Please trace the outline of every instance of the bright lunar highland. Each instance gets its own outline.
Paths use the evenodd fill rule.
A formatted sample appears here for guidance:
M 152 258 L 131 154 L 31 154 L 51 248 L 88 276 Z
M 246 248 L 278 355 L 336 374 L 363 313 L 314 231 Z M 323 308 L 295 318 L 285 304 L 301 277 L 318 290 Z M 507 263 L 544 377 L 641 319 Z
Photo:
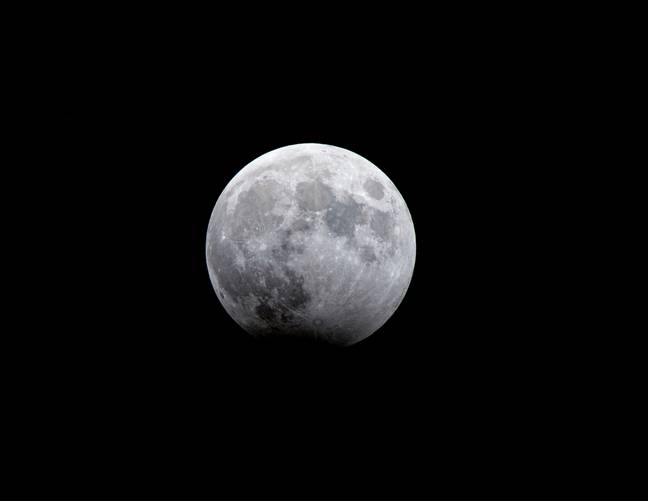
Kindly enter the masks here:
M 257 158 L 241 170 L 231 181 L 219 197 L 212 213 L 207 232 L 206 253 L 209 276 L 220 301 L 230 316 L 252 336 L 317 340 L 337 345 L 348 346 L 369 337 L 389 319 L 404 298 L 412 277 L 416 253 L 415 231 L 407 205 L 390 179 L 372 163 L 349 150 L 322 144 L 297 144 L 276 149 Z

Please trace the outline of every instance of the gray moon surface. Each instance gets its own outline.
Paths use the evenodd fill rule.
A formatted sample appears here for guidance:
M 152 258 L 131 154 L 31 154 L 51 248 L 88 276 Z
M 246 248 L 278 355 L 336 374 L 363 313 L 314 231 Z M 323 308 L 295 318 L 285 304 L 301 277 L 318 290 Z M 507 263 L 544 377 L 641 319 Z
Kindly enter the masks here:
M 245 166 L 228 184 L 216 202 L 209 223 L 206 242 L 206 254 L 209 276 L 220 302 L 231 317 L 246 331 L 256 337 L 295 337 L 347 346 L 365 339 L 382 326 L 398 308 L 408 289 L 415 265 L 416 241 L 412 219 L 404 199 L 387 176 L 368 160 L 348 150 L 324 144 L 296 144 L 268 152 Z

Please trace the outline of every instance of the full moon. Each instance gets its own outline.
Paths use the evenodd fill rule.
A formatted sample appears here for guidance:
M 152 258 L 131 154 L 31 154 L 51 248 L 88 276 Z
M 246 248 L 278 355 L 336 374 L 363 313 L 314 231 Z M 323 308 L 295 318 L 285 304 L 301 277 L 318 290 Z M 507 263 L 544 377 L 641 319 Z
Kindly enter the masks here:
M 390 318 L 404 298 L 412 277 L 416 253 L 415 231 L 409 210 L 401 195 L 387 176 L 368 160 L 348 150 L 324 144 L 296 144 L 268 152 L 245 166 L 230 182 L 217 200 L 209 222 L 206 243 L 207 266 L 212 284 L 221 303 L 230 316 L 247 332 L 256 337 L 287 337 L 320 341 L 342 346 L 352 345 L 370 336 Z

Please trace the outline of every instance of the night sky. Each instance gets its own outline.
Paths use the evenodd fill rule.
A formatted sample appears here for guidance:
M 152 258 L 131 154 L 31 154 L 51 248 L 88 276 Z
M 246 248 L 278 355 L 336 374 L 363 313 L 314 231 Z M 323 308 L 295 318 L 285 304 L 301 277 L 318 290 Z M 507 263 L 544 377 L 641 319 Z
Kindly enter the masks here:
M 105 412 L 131 416 L 156 450 L 178 446 L 181 436 L 214 452 L 231 441 L 244 462 L 273 463 L 273 450 L 287 448 L 298 458 L 311 451 L 339 452 L 331 471 L 349 471 L 355 459 L 339 447 L 347 443 L 384 466 L 381 450 L 411 446 L 427 454 L 442 448 L 447 465 L 459 460 L 463 450 L 477 450 L 485 462 L 501 436 L 513 437 L 546 411 L 540 403 L 556 388 L 573 344 L 566 343 L 562 326 L 548 313 L 567 306 L 551 294 L 552 262 L 561 251 L 559 244 L 546 238 L 553 199 L 546 186 L 560 183 L 561 160 L 549 147 L 556 142 L 550 91 L 529 61 L 534 47 L 521 48 L 503 39 L 460 36 L 438 18 L 430 25 L 404 31 L 396 42 L 376 28 L 352 36 L 351 29 L 300 32 L 321 41 L 306 47 L 289 37 L 251 45 L 213 29 L 186 27 L 175 34 L 158 27 L 159 37 L 148 34 L 130 44 L 98 46 L 84 71 L 82 108 L 75 124 L 85 171 L 83 197 L 101 199 L 102 232 L 88 249 L 102 249 L 107 255 L 88 264 L 88 277 L 101 280 L 101 299 L 89 293 L 87 300 L 103 310 L 82 309 L 83 331 L 70 337 L 68 354 L 84 367 L 86 394 L 115 403 Z M 368 339 L 348 348 L 254 341 L 227 315 L 211 286 L 205 260 L 205 236 L 211 211 L 225 186 L 240 169 L 263 153 L 290 144 L 311 142 L 335 145 L 358 153 L 379 167 L 395 184 L 411 211 L 417 238 L 416 264 L 408 293 L 391 319 Z M 97 212 L 87 211 L 83 228 L 97 228 Z M 171 429 L 174 443 L 163 441 Z

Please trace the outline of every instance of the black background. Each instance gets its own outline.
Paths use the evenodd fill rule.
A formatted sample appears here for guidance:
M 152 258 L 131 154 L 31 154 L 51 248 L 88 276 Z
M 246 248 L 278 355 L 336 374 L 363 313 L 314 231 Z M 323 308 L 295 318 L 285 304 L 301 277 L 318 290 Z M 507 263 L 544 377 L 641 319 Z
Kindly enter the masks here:
M 446 23 L 443 17 L 394 19 L 400 31 L 364 19 L 362 31 L 352 21 L 293 25 L 293 29 L 243 23 L 238 30 L 224 31 L 207 22 L 164 22 L 141 18 L 130 28 L 108 29 L 89 47 L 79 48 L 79 37 L 69 41 L 75 52 L 70 64 L 77 77 L 65 84 L 77 107 L 60 119 L 73 127 L 78 165 L 87 166 L 80 195 L 87 213 L 73 207 L 85 235 L 94 233 L 87 270 L 93 285 L 77 315 L 81 328 L 67 339 L 70 358 L 85 369 L 71 371 L 94 415 L 101 415 L 106 439 L 143 454 L 183 454 L 200 471 L 222 455 L 233 465 L 269 467 L 288 454 L 291 468 L 308 470 L 312 456 L 331 457 L 326 475 L 355 471 L 359 463 L 386 470 L 419 454 L 433 457 L 409 466 L 413 476 L 438 468 L 450 470 L 467 459 L 485 464 L 502 452 L 510 459 L 550 438 L 556 417 L 546 400 L 570 400 L 573 391 L 561 385 L 573 341 L 566 340 L 554 314 L 567 306 L 551 292 L 553 263 L 560 246 L 546 235 L 560 189 L 565 158 L 556 154 L 568 137 L 569 110 L 556 111 L 557 95 L 571 92 L 568 82 L 545 70 L 547 46 L 522 34 L 528 25 L 517 25 L 504 32 L 462 15 Z M 254 341 L 227 316 L 210 284 L 205 259 L 206 228 L 216 200 L 232 177 L 251 160 L 272 149 L 304 141 L 331 144 L 352 150 L 374 163 L 391 178 L 410 207 L 417 238 L 417 260 L 409 291 L 393 317 L 369 339 L 347 349 Z M 68 67 L 61 64 L 53 75 L 65 75 Z

